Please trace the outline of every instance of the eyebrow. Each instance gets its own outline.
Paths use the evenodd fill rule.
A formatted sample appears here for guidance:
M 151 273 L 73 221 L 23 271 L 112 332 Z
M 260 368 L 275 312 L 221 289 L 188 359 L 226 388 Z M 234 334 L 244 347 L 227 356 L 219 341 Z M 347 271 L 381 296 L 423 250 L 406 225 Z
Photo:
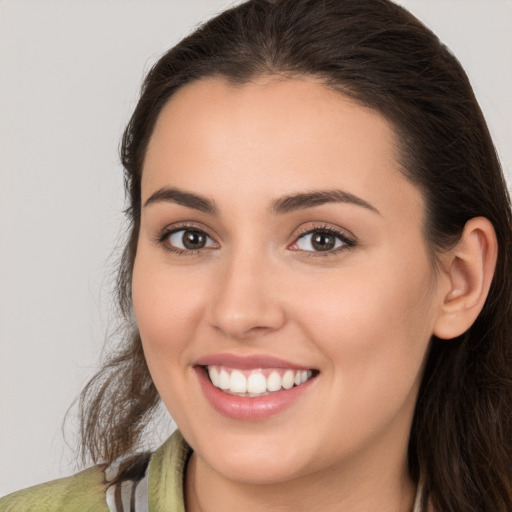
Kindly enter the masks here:
M 378 209 L 366 201 L 352 194 L 342 190 L 336 189 L 322 190 L 287 195 L 273 201 L 269 209 L 271 214 L 278 215 L 289 213 L 295 211 L 307 209 L 329 203 L 347 203 L 362 207 L 380 215 Z M 195 209 L 208 214 L 216 215 L 218 211 L 215 201 L 206 197 L 191 192 L 187 192 L 176 188 L 163 187 L 150 196 L 143 205 L 147 206 L 155 203 L 164 202 L 172 203 Z
M 218 214 L 218 209 L 214 201 L 205 197 L 190 192 L 186 192 L 176 188 L 171 188 L 165 187 L 158 190 L 148 198 L 144 204 L 145 207 L 154 203 L 163 202 L 173 203 L 198 210 L 205 213 L 212 214 Z
M 310 208 L 328 203 L 347 203 L 362 207 L 380 215 L 378 209 L 366 201 L 352 194 L 342 190 L 336 189 L 330 190 L 322 190 L 289 195 L 278 199 L 273 203 L 270 209 L 271 213 L 276 214 L 283 214 L 299 210 Z

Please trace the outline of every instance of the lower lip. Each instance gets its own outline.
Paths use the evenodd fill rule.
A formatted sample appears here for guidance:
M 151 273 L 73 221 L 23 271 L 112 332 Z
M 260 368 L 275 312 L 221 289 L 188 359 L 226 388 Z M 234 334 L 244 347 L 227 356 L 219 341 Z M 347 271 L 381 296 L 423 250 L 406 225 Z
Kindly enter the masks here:
M 195 370 L 199 380 L 203 392 L 207 399 L 216 411 L 230 418 L 239 420 L 252 421 L 263 420 L 279 413 L 291 406 L 308 390 L 317 378 L 313 377 L 301 385 L 293 387 L 288 390 L 277 391 L 261 397 L 244 397 L 228 394 L 215 387 L 208 378 L 203 367 L 196 367 Z

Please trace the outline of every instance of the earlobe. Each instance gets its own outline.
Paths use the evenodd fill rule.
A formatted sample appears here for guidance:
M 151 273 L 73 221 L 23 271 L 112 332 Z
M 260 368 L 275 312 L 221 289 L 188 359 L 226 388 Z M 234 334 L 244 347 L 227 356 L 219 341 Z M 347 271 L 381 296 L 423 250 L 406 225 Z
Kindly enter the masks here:
M 498 247 L 494 228 L 490 221 L 483 217 L 477 217 L 468 221 L 465 226 L 459 242 L 455 247 L 443 256 L 445 276 L 448 284 L 448 291 L 444 292 L 440 302 L 440 310 L 434 326 L 434 335 L 443 339 L 451 339 L 461 335 L 473 324 L 483 307 L 490 288 L 496 265 Z

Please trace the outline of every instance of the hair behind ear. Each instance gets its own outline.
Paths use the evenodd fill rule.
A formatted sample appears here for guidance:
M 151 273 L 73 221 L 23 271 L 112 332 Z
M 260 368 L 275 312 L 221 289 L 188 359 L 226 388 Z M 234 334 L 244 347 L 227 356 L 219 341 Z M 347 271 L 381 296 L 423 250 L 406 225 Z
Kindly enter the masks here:
M 429 354 L 414 417 L 409 447 L 409 464 L 412 474 L 423 479 L 425 495 L 430 497 L 434 510 L 463 510 L 467 512 L 495 511 L 508 512 L 512 504 L 511 462 L 512 458 L 512 389 L 511 290 L 507 295 L 501 294 L 505 303 L 495 301 L 506 281 L 502 281 L 500 274 L 510 261 L 508 254 L 497 255 L 509 247 L 499 247 L 493 224 L 487 218 L 477 217 L 467 221 L 458 243 L 451 249 L 440 255 L 442 279 L 445 279 L 444 297 Z M 427 510 L 426 499 L 421 510 Z M 450 489 L 445 493 L 437 490 Z

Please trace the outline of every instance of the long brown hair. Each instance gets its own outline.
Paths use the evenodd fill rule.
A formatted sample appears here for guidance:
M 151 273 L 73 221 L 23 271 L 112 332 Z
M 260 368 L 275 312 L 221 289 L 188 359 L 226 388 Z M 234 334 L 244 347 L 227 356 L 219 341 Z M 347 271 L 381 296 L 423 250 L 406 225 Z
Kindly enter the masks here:
M 110 461 L 136 447 L 159 401 L 144 359 L 140 337 L 133 323 L 130 286 L 140 221 L 142 163 L 159 112 L 179 88 L 195 80 L 219 75 L 234 83 L 244 83 L 262 74 L 308 75 L 382 113 L 393 123 L 399 143 L 403 173 L 422 191 L 426 202 L 425 236 L 433 255 L 457 242 L 466 222 L 477 215 L 490 219 L 496 231 L 499 245 L 497 268 L 485 307 L 472 327 L 456 340 L 445 341 L 433 338 L 413 420 L 408 453 L 409 470 L 413 479 L 422 479 L 425 493 L 439 512 L 504 512 L 512 510 L 512 258 L 512 216 L 509 196 L 492 140 L 468 79 L 458 61 L 431 31 L 404 9 L 387 0 L 250 0 L 213 18 L 165 54 L 150 71 L 143 85 L 141 97 L 123 136 L 121 152 L 128 203 L 129 235 L 118 273 L 118 299 L 129 329 L 118 349 L 86 387 L 81 396 L 83 449 L 95 462 Z

